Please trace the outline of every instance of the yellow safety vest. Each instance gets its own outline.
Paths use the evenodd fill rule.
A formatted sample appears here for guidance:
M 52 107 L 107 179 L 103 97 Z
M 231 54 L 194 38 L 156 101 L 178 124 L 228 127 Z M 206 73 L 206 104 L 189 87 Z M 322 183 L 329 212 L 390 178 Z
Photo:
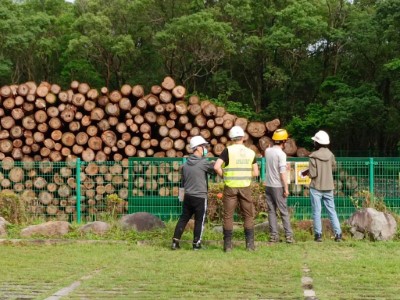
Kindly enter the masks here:
M 224 182 L 226 186 L 234 188 L 241 187 L 246 187 L 250 186 L 252 179 L 252 167 L 255 156 L 255 152 L 241 144 L 235 144 L 228 147 L 229 162 L 228 166 L 223 168 L 224 176 Z

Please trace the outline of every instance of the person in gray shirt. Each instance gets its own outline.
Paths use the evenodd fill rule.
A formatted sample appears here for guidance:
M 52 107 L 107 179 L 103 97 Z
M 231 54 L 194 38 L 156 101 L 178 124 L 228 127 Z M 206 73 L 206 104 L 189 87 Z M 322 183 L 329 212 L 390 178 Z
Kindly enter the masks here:
M 311 178 L 310 189 L 310 194 L 312 210 L 314 233 L 314 240 L 317 242 L 322 242 L 322 224 L 321 219 L 322 201 L 324 204 L 326 209 L 335 234 L 334 240 L 339 243 L 342 239 L 342 232 L 339 220 L 336 212 L 334 198 L 334 184 L 333 171 L 336 167 L 336 162 L 334 154 L 329 150 L 330 140 L 328 133 L 324 131 L 320 130 L 311 138 L 314 142 L 315 150 L 309 156 L 309 169 L 303 172 L 303 176 L 307 175 Z
M 275 243 L 279 241 L 279 235 L 277 221 L 278 211 L 281 217 L 287 243 L 293 243 L 294 241 L 287 204 L 287 198 L 289 194 L 288 188 L 287 177 L 286 154 L 283 150 L 288 136 L 287 131 L 283 129 L 277 129 L 274 133 L 272 138 L 275 144 L 265 150 L 266 166 L 266 179 L 265 183 L 266 187 L 266 201 L 267 205 L 270 236 L 269 243 Z
M 182 213 L 175 228 L 172 242 L 171 249 L 175 250 L 180 248 L 179 241 L 188 222 L 194 214 L 195 224 L 193 234 L 193 249 L 197 250 L 201 249 L 201 242 L 207 210 L 207 198 L 208 194 L 207 175 L 208 173 L 215 174 L 213 164 L 206 159 L 208 142 L 203 137 L 199 136 L 193 136 L 190 141 L 190 146 L 193 152 L 182 166 L 182 185 L 184 189 L 183 208 Z

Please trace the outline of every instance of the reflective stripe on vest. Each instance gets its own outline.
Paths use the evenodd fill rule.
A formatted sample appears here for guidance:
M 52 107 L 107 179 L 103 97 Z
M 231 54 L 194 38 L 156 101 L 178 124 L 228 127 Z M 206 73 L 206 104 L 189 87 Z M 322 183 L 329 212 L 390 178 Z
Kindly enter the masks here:
M 228 166 L 223 169 L 224 173 L 224 183 L 229 187 L 246 187 L 250 186 L 252 179 L 252 167 L 255 156 L 255 152 L 241 144 L 235 144 L 228 147 L 229 162 Z

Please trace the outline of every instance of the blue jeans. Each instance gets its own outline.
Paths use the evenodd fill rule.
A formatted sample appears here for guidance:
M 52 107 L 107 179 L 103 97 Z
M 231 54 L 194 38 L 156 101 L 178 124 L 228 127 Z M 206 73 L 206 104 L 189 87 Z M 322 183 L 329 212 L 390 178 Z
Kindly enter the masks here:
M 327 191 L 321 191 L 311 188 L 310 189 L 310 195 L 312 207 L 313 224 L 314 230 L 314 234 L 322 234 L 321 213 L 322 206 L 321 203 L 323 201 L 328 213 L 331 224 L 336 235 L 342 233 L 340 225 L 335 208 L 333 190 Z

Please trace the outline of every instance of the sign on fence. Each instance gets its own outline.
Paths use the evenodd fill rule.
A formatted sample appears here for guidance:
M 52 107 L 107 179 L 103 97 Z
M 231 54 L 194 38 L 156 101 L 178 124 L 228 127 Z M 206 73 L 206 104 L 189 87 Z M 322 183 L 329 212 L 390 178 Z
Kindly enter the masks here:
M 295 184 L 298 185 L 309 185 L 311 181 L 310 177 L 308 176 L 303 176 L 301 173 L 309 168 L 309 162 L 296 162 L 295 165 Z

